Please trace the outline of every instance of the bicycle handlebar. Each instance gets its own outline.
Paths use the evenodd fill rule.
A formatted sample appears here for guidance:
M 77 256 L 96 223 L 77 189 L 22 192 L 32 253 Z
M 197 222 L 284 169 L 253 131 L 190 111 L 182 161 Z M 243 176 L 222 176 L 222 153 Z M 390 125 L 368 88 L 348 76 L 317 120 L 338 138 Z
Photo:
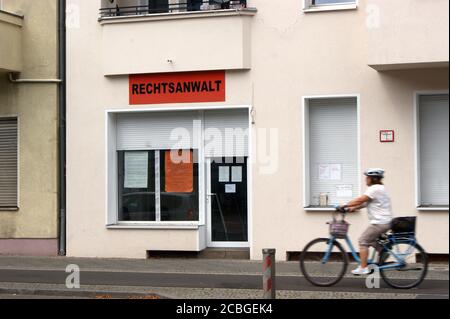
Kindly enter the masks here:
M 338 212 L 344 215 L 350 212 L 350 209 L 346 206 L 340 207 L 342 206 L 337 205 L 335 206 L 336 212 Z

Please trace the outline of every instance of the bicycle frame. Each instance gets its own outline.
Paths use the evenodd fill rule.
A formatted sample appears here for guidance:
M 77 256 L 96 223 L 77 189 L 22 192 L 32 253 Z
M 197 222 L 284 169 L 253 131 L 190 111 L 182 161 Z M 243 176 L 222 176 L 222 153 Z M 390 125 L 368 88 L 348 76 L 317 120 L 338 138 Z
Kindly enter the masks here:
M 402 255 L 405 255 L 399 252 L 395 252 L 391 249 L 384 243 L 383 249 L 387 251 L 396 259 L 397 263 L 391 263 L 384 265 L 380 265 L 376 263 L 375 258 L 375 251 L 372 257 L 368 261 L 368 265 L 377 265 L 378 269 L 396 269 L 402 267 L 406 264 Z M 413 246 L 417 243 L 415 238 L 404 238 L 408 235 L 402 238 L 396 238 L 396 236 L 391 235 L 388 237 L 389 243 L 395 244 L 396 243 L 407 242 Z M 351 253 L 353 258 L 357 263 L 361 263 L 361 260 L 353 245 L 352 241 L 350 239 L 348 235 L 344 239 Z M 333 242 L 337 240 L 338 238 L 331 236 L 329 240 L 328 248 L 321 263 L 327 263 L 330 257 L 333 246 Z

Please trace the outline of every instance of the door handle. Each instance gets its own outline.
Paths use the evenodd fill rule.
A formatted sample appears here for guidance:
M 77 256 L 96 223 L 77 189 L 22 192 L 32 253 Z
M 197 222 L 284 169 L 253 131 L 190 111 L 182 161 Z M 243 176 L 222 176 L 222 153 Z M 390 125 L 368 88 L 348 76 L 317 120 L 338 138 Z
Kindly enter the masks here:
M 207 196 L 217 196 L 217 194 L 213 193 L 208 193 Z

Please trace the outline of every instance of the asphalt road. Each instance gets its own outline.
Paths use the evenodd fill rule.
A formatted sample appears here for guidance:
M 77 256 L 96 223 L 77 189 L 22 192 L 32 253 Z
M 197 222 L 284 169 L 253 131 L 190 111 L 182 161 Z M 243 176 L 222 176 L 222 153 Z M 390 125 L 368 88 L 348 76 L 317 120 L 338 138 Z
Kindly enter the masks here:
M 144 287 L 166 287 L 189 288 L 215 288 L 238 289 L 262 289 L 262 277 L 258 275 L 218 275 L 210 274 L 148 273 L 82 271 L 81 276 L 81 285 L 129 286 Z M 279 276 L 276 281 L 276 287 L 280 290 L 305 291 L 319 291 L 387 293 L 396 293 L 417 294 L 420 298 L 435 297 L 449 297 L 449 280 L 427 280 L 418 288 L 410 290 L 397 290 L 389 288 L 383 283 L 380 289 L 366 289 L 364 278 L 345 278 L 336 286 L 329 288 L 320 288 L 312 286 L 303 277 L 295 276 Z M 0 282 L 11 283 L 60 284 L 64 284 L 68 274 L 61 271 L 35 270 L 0 270 Z

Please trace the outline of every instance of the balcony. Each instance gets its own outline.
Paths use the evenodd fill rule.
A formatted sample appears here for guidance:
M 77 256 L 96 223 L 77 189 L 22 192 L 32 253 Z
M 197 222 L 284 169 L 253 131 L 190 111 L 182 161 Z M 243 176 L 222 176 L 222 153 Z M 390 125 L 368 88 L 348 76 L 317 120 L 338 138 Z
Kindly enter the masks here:
M 248 8 L 244 0 L 229 1 L 213 0 L 207 1 L 197 0 L 163 1 L 165 0 L 151 1 L 145 5 L 140 5 L 143 1 L 116 1 L 112 4 L 107 0 L 101 9 L 99 21 L 102 27 L 102 54 L 103 72 L 105 76 L 150 73 L 160 73 L 217 70 L 243 70 L 251 68 L 251 53 L 250 49 L 252 17 L 256 14 L 256 9 Z
M 22 60 L 21 56 L 22 44 L 22 27 L 23 17 L 0 10 L 0 72 L 19 72 L 22 68 Z
M 202 11 L 231 10 L 241 10 L 247 7 L 247 0 L 186 0 L 169 0 L 171 1 L 165 0 L 135 1 L 117 0 L 112 3 L 108 1 L 103 2 L 105 6 L 100 9 L 100 14 L 101 18 L 108 17 L 127 16 L 146 15 L 166 13 L 195 12 Z M 147 2 L 147 4 L 142 5 L 143 2 Z M 136 5 L 129 5 L 134 3 Z
M 418 68 L 448 67 L 449 57 L 449 0 L 434 0 L 430 1 L 412 0 L 393 1 L 379 0 L 372 0 L 368 11 L 375 15 L 367 20 L 367 26 L 369 30 L 369 65 L 379 71 Z

